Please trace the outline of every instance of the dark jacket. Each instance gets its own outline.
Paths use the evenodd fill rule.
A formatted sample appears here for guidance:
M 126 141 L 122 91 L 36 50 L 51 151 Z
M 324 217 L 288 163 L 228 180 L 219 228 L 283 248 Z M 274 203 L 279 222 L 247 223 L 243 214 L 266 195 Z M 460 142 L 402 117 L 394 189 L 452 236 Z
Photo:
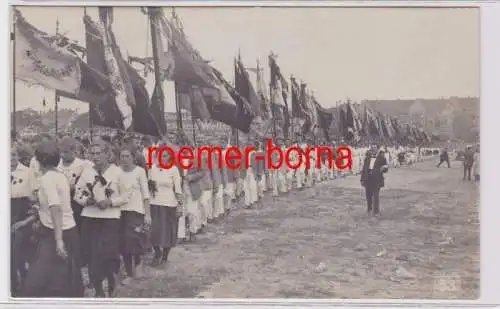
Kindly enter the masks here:
M 445 150 L 443 150 L 440 155 L 440 159 L 443 160 L 448 160 L 449 158 L 448 152 Z
M 464 158 L 463 162 L 464 166 L 468 167 L 472 167 L 474 162 L 474 152 L 468 149 L 469 150 L 466 150 L 464 154 Z
M 385 152 L 381 151 L 376 155 L 369 151 L 366 155 L 364 161 L 361 174 L 361 184 L 366 187 L 368 186 L 382 188 L 385 184 L 384 175 L 382 175 L 386 172 L 381 169 L 388 164 L 385 157 Z M 371 158 L 375 158 L 375 162 L 372 171 L 369 170 Z

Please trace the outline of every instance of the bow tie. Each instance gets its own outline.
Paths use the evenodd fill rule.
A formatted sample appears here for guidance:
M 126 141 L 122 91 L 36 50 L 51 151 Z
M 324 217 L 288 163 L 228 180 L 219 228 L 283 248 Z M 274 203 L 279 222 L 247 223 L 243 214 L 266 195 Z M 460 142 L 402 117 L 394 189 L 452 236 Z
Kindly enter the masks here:
M 105 186 L 107 183 L 106 179 L 102 176 L 102 175 L 99 171 L 98 175 L 95 176 L 95 180 L 96 184 L 98 181 L 101 185 Z

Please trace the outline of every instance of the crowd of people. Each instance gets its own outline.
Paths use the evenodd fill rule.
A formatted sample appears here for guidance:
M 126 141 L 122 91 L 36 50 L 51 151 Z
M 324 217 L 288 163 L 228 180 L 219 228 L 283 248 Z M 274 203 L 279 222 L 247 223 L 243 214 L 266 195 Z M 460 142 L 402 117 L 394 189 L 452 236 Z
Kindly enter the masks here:
M 13 297 L 83 297 L 85 288 L 91 288 L 95 297 L 115 297 L 118 284 L 129 285 L 135 278 L 145 276 L 145 260 L 153 268 L 168 262 L 170 250 L 180 242 L 196 242 L 196 237 L 208 225 L 224 219 L 236 207 L 252 208 L 261 203 L 265 194 L 276 196 L 295 190 L 301 190 L 332 179 L 361 174 L 361 183 L 365 187 L 369 211 L 375 215 L 379 213 L 378 192 L 383 185 L 383 174 L 390 168 L 413 163 L 435 154 L 440 150 L 397 146 L 351 147 L 352 168 L 341 170 L 327 164 L 316 165 L 316 160 L 326 163 L 328 158 L 317 158 L 312 151 L 310 165 L 302 164 L 295 170 L 285 165 L 276 170 L 266 168 L 266 163 L 252 160 L 249 167 L 236 170 L 205 164 L 188 169 L 174 168 L 163 170 L 156 159 L 150 169 L 146 164 L 147 149 L 153 145 L 162 146 L 165 142 L 148 138 L 104 136 L 83 140 L 79 137 L 40 135 L 31 141 L 18 139 L 12 143 L 11 160 L 11 217 L 12 223 L 11 244 L 11 288 Z M 304 149 L 312 143 L 298 140 L 290 143 L 278 138 L 274 144 L 283 147 L 298 146 Z M 246 142 L 255 146 L 254 156 L 264 150 L 262 142 Z M 188 140 L 175 141 L 176 146 L 192 146 Z M 222 144 L 221 140 L 208 140 L 207 145 Z M 202 160 L 217 160 L 217 154 L 210 158 L 207 153 Z M 165 151 L 163 160 L 168 163 L 169 153 Z

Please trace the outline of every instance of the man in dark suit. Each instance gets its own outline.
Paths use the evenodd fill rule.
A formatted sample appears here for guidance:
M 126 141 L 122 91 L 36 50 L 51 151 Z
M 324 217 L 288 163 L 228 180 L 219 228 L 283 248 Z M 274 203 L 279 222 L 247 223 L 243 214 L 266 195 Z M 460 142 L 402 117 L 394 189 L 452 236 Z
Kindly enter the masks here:
M 374 216 L 378 216 L 380 211 L 379 200 L 379 193 L 381 188 L 384 187 L 384 175 L 382 175 L 388 171 L 388 164 L 386 160 L 384 152 L 376 146 L 372 146 L 370 150 L 368 150 L 365 157 L 361 174 L 361 185 L 365 188 L 367 203 L 367 207 L 368 213 L 373 212 Z
M 446 162 L 449 168 L 451 167 L 450 164 L 448 152 L 446 148 L 443 148 L 443 149 L 440 155 L 440 161 L 437 166 L 439 168 L 442 163 Z
M 471 145 L 468 145 L 464 153 L 464 159 L 463 161 L 464 171 L 463 179 L 465 182 L 466 178 L 470 181 L 471 181 L 471 170 L 474 163 L 474 153 Z

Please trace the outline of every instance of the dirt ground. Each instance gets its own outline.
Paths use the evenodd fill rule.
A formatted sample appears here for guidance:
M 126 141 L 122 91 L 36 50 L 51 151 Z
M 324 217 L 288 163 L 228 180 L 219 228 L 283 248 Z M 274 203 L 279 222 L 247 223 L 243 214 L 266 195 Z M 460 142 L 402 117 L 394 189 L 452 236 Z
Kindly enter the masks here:
M 322 183 L 313 188 L 276 198 L 267 195 L 261 208 L 246 210 L 238 208 L 222 222 L 210 226 L 191 244 L 180 245 L 172 250 L 168 264 L 161 268 L 149 268 L 149 277 L 119 289 L 117 297 L 208 298 L 394 298 L 474 299 L 479 297 L 479 221 L 478 216 L 479 188 L 476 184 L 462 181 L 461 162 L 452 162 L 452 168 L 435 168 L 434 161 L 426 161 L 413 166 L 390 170 L 386 178 L 386 186 L 381 193 L 382 217 L 375 219 L 367 215 L 358 175 Z

